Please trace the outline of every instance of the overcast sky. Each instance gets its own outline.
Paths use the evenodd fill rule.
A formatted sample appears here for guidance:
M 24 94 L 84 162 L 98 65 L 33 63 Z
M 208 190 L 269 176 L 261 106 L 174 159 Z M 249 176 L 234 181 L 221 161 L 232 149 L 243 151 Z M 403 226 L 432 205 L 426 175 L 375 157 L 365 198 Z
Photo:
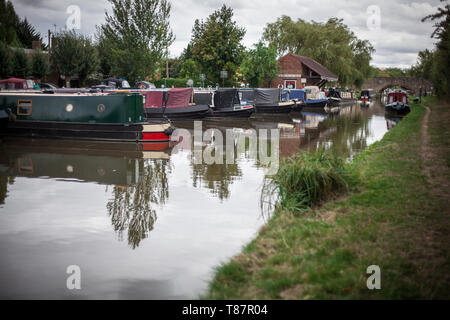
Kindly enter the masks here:
M 398 67 L 405 68 L 415 63 L 418 51 L 428 48 L 433 48 L 434 40 L 430 38 L 433 28 L 431 22 L 423 23 L 419 20 L 424 16 L 435 12 L 440 4 L 439 0 L 418 1 L 398 0 L 365 0 L 359 1 L 337 0 L 323 0 L 317 1 L 305 0 L 172 0 L 171 26 L 177 38 L 170 48 L 170 55 L 174 57 L 179 55 L 189 42 L 192 28 L 195 19 L 204 19 L 215 10 L 219 9 L 223 3 L 234 8 L 235 20 L 248 31 L 244 39 L 244 45 L 250 47 L 260 39 L 267 23 L 273 22 L 282 15 L 288 15 L 294 20 L 299 18 L 310 21 L 324 22 L 334 16 L 341 18 L 360 39 L 367 39 L 372 43 L 376 50 L 371 64 L 380 67 Z M 105 10 L 112 11 L 108 0 L 12 0 L 19 17 L 26 17 L 42 34 L 46 38 L 48 29 L 64 29 L 69 15 L 66 11 L 70 5 L 77 5 L 80 9 L 81 14 L 80 25 L 80 32 L 93 35 L 95 31 L 95 26 L 104 23 Z M 378 9 L 380 14 L 378 20 L 377 15 Z

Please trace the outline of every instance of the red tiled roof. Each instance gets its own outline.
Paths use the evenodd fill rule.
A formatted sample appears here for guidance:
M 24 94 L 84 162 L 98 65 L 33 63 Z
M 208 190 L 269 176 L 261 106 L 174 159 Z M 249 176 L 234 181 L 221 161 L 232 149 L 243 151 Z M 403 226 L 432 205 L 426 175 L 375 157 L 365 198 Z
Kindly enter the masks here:
M 303 64 L 321 76 L 322 79 L 330 81 L 336 81 L 338 80 L 338 76 L 333 73 L 316 61 L 311 58 L 294 54 L 290 53 L 287 55 L 291 55 L 296 58 Z

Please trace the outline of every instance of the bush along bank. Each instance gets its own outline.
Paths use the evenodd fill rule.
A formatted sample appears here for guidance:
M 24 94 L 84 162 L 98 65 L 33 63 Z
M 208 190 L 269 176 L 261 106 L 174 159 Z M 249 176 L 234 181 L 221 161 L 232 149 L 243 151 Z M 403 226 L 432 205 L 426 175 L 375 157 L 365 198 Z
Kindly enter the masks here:
M 449 298 L 449 278 L 447 274 L 450 265 L 449 242 L 450 227 L 447 200 L 430 188 L 433 183 L 424 172 L 426 165 L 422 156 L 423 142 L 425 106 L 431 106 L 437 122 L 449 119 L 450 108 L 433 108 L 438 103 L 432 96 L 424 99 L 422 105 L 412 104 L 412 112 L 382 139 L 357 156 L 350 164 L 344 164 L 340 159 L 322 151 L 310 154 L 300 154 L 281 163 L 279 172 L 265 188 L 268 194 L 278 190 L 280 200 L 271 219 L 260 231 L 257 237 L 243 249 L 242 253 L 218 268 L 205 299 L 387 299 L 410 298 Z M 434 147 L 448 144 L 448 131 L 444 125 L 439 126 L 430 121 L 431 140 Z M 367 285 L 370 274 L 367 267 L 378 266 L 381 273 L 381 288 L 370 290 Z M 448 158 L 448 153 L 441 152 L 436 155 Z

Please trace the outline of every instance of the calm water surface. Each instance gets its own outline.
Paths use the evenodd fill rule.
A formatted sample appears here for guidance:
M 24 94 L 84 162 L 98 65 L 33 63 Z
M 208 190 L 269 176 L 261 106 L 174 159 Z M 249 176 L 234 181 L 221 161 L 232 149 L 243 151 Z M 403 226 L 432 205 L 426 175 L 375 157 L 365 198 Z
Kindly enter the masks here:
M 240 252 L 241 248 L 252 239 L 267 219 L 261 212 L 260 197 L 265 170 L 249 149 L 235 150 L 234 164 L 196 164 L 191 151 L 195 143 L 186 140 L 174 147 L 148 148 L 144 146 L 65 141 L 8 139 L 0 143 L 0 298 L 13 299 L 29 298 L 34 299 L 56 298 L 71 299 L 184 299 L 195 298 L 204 293 L 216 267 Z M 329 111 L 305 110 L 301 114 L 257 116 L 248 120 L 203 121 L 203 129 L 216 128 L 221 132 L 230 129 L 238 136 L 254 129 L 275 129 L 280 131 L 280 157 L 290 156 L 303 149 L 332 148 L 341 155 L 350 158 L 380 139 L 398 120 L 385 118 L 384 109 L 377 103 L 368 108 L 357 105 Z M 66 268 L 75 264 L 81 268 L 81 290 L 68 290 Z M 174 123 L 178 127 L 192 132 L 194 126 L 192 121 Z M 201 149 L 219 142 L 203 141 Z M 259 143 L 268 142 L 260 137 Z

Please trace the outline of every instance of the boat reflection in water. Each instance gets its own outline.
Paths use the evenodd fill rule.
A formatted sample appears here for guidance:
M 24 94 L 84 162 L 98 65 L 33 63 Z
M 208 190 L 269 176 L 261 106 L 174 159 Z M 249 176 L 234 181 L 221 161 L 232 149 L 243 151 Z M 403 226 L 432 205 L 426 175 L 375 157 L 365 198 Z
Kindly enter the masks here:
M 156 217 L 155 210 L 151 209 L 151 204 L 163 204 L 168 197 L 167 173 L 170 169 L 168 162 L 173 143 L 149 144 L 134 144 L 73 141 L 50 140 L 9 139 L 0 144 L 1 153 L 0 160 L 1 187 L 0 200 L 3 204 L 6 196 L 6 187 L 5 182 L 12 184 L 15 177 L 42 178 L 71 182 L 92 182 L 113 187 L 112 196 L 106 206 L 114 229 L 117 233 L 120 240 L 123 240 L 125 234 L 129 244 L 134 250 L 153 228 Z M 151 158 L 152 162 L 145 162 Z
M 386 113 L 385 118 L 386 118 L 386 122 L 387 130 L 389 131 L 393 129 L 403 118 L 402 116 L 394 116 L 390 113 Z

